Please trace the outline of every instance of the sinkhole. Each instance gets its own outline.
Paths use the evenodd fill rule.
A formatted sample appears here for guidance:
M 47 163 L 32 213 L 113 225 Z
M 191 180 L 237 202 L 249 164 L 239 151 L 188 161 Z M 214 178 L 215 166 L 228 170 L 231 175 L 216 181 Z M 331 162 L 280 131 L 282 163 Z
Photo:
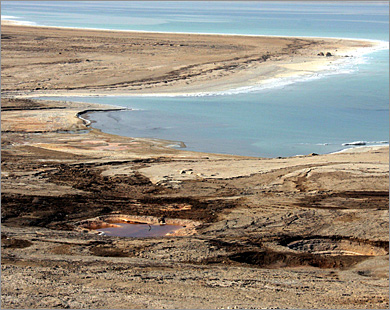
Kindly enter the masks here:
M 152 237 L 159 237 L 171 235 L 174 235 L 175 232 L 180 229 L 185 228 L 185 226 L 175 225 L 160 224 L 154 225 L 155 224 L 137 223 L 130 223 L 132 224 L 124 223 L 116 223 L 115 226 L 98 229 L 95 230 L 101 233 L 99 234 L 105 235 L 123 237 L 141 238 Z
M 119 214 L 102 216 L 77 222 L 75 225 L 76 230 L 108 236 L 126 237 L 135 238 L 159 237 L 170 236 L 188 236 L 196 233 L 196 228 L 202 223 L 186 219 L 159 218 L 150 216 L 138 216 Z
M 334 238 L 330 237 L 326 238 L 317 238 L 313 237 L 308 239 L 299 239 L 287 243 L 286 246 L 292 250 L 302 253 L 306 253 L 328 255 L 349 255 L 354 256 L 358 255 L 369 256 L 379 256 L 388 254 L 388 243 L 384 242 L 379 242 L 346 238 Z

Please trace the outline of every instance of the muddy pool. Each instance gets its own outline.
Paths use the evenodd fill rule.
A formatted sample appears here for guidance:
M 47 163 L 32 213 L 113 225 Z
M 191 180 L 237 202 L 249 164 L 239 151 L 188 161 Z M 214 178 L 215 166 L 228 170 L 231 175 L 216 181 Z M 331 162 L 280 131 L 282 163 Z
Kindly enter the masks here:
M 96 230 L 110 236 L 129 237 L 137 238 L 156 237 L 161 237 L 171 233 L 173 233 L 182 228 L 184 226 L 176 225 L 171 225 L 137 224 L 119 223 L 115 223 L 116 227 L 109 227 L 97 229 Z

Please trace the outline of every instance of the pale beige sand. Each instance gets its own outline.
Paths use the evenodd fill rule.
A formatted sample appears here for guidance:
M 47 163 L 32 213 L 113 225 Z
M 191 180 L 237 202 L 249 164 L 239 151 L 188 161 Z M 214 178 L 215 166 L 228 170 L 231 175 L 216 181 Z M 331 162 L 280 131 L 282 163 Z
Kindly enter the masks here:
M 213 91 L 224 91 L 249 86 L 257 86 L 274 78 L 309 75 L 327 69 L 334 63 L 347 59 L 345 56 L 358 55 L 366 49 L 375 47 L 378 43 L 366 41 L 332 39 L 218 35 L 174 34 L 88 30 L 24 26 L 2 23 L 2 93 L 32 96 L 39 95 L 94 95 L 113 94 L 122 95 L 145 94 L 176 94 L 201 93 Z M 333 57 L 317 56 L 319 52 L 332 53 Z

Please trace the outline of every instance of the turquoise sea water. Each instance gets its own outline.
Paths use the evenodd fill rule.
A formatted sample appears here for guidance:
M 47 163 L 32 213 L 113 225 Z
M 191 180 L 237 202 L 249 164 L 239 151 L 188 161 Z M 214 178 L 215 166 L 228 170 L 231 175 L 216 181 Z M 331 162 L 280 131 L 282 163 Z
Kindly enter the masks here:
M 389 17 L 388 12 L 389 4 L 385 1 L 348 2 L 338 1 L 327 2 L 321 1 L 225 1 L 73 1 L 2 1 L 2 16 L 6 16 L 11 19 L 49 26 L 54 26 L 132 30 L 176 32 L 191 32 L 253 34 L 303 36 L 326 36 L 383 39 L 388 40 L 388 33 Z
M 105 103 L 129 107 L 136 110 L 91 114 L 90 119 L 96 122 L 93 126 L 110 133 L 139 137 L 149 137 L 183 141 L 189 150 L 268 157 L 333 152 L 348 147 L 345 143 L 363 141 L 368 145 L 388 141 L 389 123 L 389 50 L 385 49 L 352 59 L 347 65 L 335 67 L 326 74 L 311 77 L 305 80 L 286 80 L 274 82 L 271 88 L 194 97 L 139 97 L 59 98 L 65 100 Z M 12 2 L 2 1 L 2 15 L 7 15 L 10 19 L 52 26 L 175 32 L 226 33 L 271 35 L 338 37 L 370 39 L 389 41 L 389 2 L 363 2 L 91 2 Z

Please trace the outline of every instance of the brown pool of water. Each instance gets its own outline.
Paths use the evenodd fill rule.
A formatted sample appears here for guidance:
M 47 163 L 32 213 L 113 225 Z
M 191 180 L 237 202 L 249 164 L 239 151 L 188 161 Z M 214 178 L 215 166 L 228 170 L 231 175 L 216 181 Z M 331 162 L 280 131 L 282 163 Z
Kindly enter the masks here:
M 130 223 L 132 224 L 126 223 L 115 223 L 116 227 L 108 227 L 104 228 L 96 229 L 96 231 L 102 232 L 106 235 L 112 236 L 127 237 L 139 238 L 154 237 L 161 237 L 174 232 L 184 227 L 183 226 L 177 225 L 162 225 L 146 224 Z

